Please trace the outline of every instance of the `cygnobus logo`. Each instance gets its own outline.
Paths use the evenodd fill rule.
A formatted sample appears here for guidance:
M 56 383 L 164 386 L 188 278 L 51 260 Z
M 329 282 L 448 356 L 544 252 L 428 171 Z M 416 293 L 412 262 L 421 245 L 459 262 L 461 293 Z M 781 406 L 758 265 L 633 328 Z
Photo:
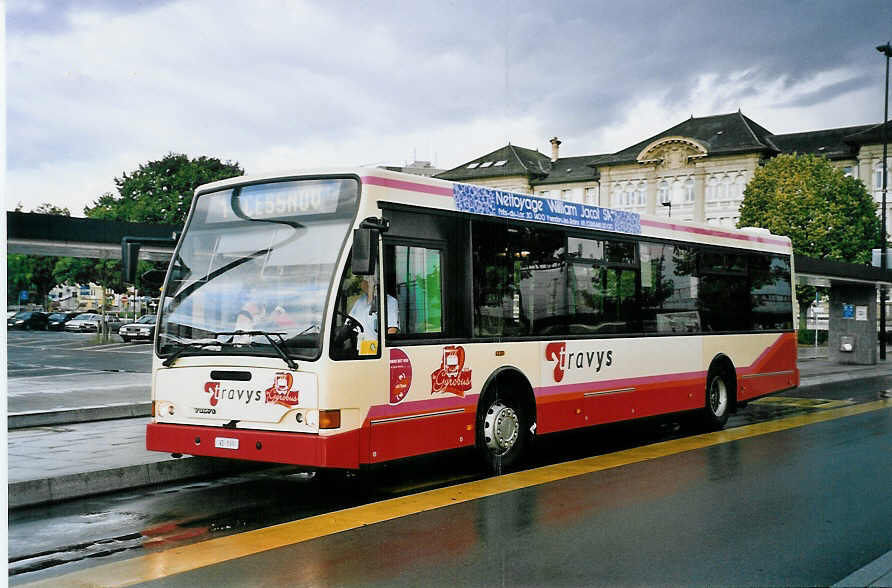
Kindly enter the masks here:
M 288 407 L 296 406 L 299 402 L 299 390 L 292 390 L 293 380 L 293 375 L 287 372 L 279 372 L 275 375 L 273 387 L 268 388 L 265 392 L 265 402 L 277 404 Z
M 432 385 L 431 394 L 442 393 L 450 393 L 464 398 L 464 393 L 472 388 L 472 378 L 471 369 L 464 369 L 465 352 L 462 346 L 446 346 L 443 350 L 443 354 L 440 368 L 431 374 Z
M 567 342 L 555 342 L 546 344 L 545 353 L 545 360 L 554 362 L 554 382 L 562 382 L 565 371 L 589 369 L 597 373 L 606 367 L 610 367 L 613 362 L 613 350 L 587 350 L 583 349 L 567 352 Z

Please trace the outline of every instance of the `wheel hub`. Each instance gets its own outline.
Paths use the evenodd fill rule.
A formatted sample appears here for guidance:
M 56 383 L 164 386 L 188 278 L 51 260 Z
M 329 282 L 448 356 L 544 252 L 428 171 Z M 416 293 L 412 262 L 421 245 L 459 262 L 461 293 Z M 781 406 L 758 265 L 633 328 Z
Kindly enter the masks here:
M 722 416 L 727 408 L 728 400 L 727 389 L 724 382 L 720 376 L 713 379 L 709 395 L 709 403 L 712 413 L 717 416 Z
M 507 453 L 516 443 L 520 430 L 520 420 L 516 411 L 498 401 L 487 410 L 484 422 L 484 436 L 487 448 L 494 453 L 500 455 Z

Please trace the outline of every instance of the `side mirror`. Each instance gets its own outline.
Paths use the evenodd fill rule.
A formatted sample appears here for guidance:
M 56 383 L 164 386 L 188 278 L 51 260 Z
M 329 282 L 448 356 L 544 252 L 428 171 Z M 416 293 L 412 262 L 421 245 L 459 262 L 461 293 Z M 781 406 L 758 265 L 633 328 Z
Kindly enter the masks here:
M 377 260 L 378 242 L 378 231 L 367 228 L 354 228 L 351 270 L 353 274 L 358 276 L 374 274 Z
M 160 289 L 163 284 L 165 276 L 165 271 L 163 270 L 154 269 L 145 272 L 140 276 L 141 280 L 141 287 L 151 289 Z

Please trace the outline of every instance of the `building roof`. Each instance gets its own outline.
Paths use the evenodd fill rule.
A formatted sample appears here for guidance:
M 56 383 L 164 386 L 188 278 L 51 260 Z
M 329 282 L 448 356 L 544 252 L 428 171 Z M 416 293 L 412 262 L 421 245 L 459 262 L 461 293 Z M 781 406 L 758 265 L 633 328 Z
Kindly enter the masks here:
M 697 118 L 693 117 L 643 141 L 610 155 L 599 162 L 600 166 L 635 163 L 639 154 L 649 145 L 662 138 L 669 137 L 683 137 L 695 139 L 706 147 L 709 155 L 720 155 L 751 152 L 777 153 L 779 151 L 770 142 L 771 133 L 738 111 L 735 113 Z
M 859 126 L 777 135 L 771 135 L 770 140 L 782 153 L 792 153 L 822 155 L 831 159 L 842 159 L 853 158 L 857 156 L 858 146 L 847 137 L 872 129 L 879 125 L 863 125 Z
M 865 127 L 852 127 L 855 128 L 862 128 L 863 130 L 854 132 L 845 139 L 855 145 L 873 144 L 882 143 L 883 139 L 883 123 L 873 125 L 869 125 Z M 892 141 L 892 121 L 885 121 L 885 131 L 887 141 Z
M 660 133 L 612 154 L 591 155 L 560 158 L 554 162 L 547 156 L 537 151 L 510 144 L 435 176 L 447 180 L 472 182 L 476 180 L 512 176 L 526 176 L 531 186 L 597 180 L 600 176 L 599 167 L 633 164 L 647 147 L 664 139 L 692 139 L 700 151 L 709 156 L 748 153 L 762 154 L 769 157 L 781 153 L 793 153 L 822 155 L 832 159 L 856 158 L 860 145 L 881 143 L 883 124 L 856 126 L 788 134 L 776 135 L 739 112 L 696 118 L 692 117 Z M 892 142 L 892 120 L 887 125 L 887 132 Z
M 449 180 L 470 180 L 522 175 L 532 179 L 547 176 L 551 171 L 552 164 L 549 157 L 537 151 L 509 144 L 485 155 L 439 174 L 434 177 Z

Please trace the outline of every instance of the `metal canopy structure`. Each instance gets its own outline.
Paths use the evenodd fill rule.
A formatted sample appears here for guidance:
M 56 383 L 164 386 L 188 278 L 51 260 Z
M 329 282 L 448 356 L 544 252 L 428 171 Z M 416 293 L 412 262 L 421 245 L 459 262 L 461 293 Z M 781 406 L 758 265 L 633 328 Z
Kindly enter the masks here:
M 797 283 L 801 285 L 808 285 L 820 287 L 829 287 L 833 285 L 873 285 L 877 287 L 884 286 L 888 287 L 892 286 L 892 270 L 878 268 L 866 265 L 812 258 L 800 255 L 794 255 L 794 265 Z
M 113 221 L 21 212 L 7 212 L 7 253 L 93 258 L 102 259 L 121 259 L 121 240 L 125 237 L 141 237 L 163 239 L 173 239 L 183 230 L 181 226 Z M 147 245 L 140 248 L 139 259 L 168 262 L 173 252 L 173 247 Z

